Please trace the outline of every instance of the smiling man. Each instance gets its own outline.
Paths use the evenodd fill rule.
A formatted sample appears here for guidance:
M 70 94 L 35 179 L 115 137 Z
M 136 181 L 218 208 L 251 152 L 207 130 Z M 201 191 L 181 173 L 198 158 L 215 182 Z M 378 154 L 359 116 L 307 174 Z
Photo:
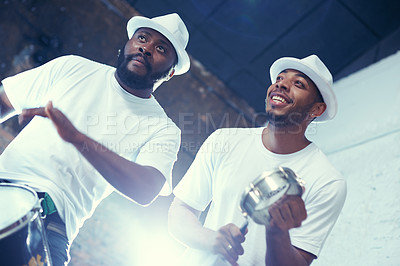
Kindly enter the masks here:
M 244 128 L 219 129 L 210 136 L 202 146 L 190 168 L 174 190 L 175 198 L 169 210 L 169 227 L 172 234 L 188 247 L 180 265 L 218 266 L 223 265 L 266 265 L 270 266 L 283 265 L 308 265 L 319 256 L 322 246 L 335 223 L 343 206 L 346 195 L 346 183 L 340 173 L 334 168 L 320 149 L 305 136 L 306 129 L 311 122 L 320 122 L 330 120 L 335 116 L 337 109 L 336 99 L 332 87 L 332 77 L 328 69 L 315 54 L 303 59 L 285 57 L 274 62 L 270 69 L 272 85 L 268 89 L 265 101 L 268 120 L 267 126 L 262 128 Z M 239 208 L 244 189 L 263 172 L 273 170 L 280 166 L 290 168 L 305 181 L 303 196 L 283 196 L 267 210 L 271 218 L 270 223 L 265 226 L 250 221 L 247 230 L 243 234 L 239 228 L 245 221 Z M 199 215 L 210 204 L 204 225 L 199 222 Z
M 186 26 L 176 13 L 150 19 L 138 16 L 131 18 L 126 25 L 129 39 L 119 55 L 117 68 L 98 63 L 78 56 L 63 56 L 36 68 L 2 80 L 1 117 L 5 116 L 14 109 L 20 113 L 20 122 L 30 121 L 17 137 L 13 140 L 0 157 L 0 178 L 5 182 L 27 185 L 33 188 L 43 200 L 42 204 L 44 211 L 46 227 L 53 265 L 64 265 L 69 259 L 69 247 L 85 220 L 90 217 L 97 206 L 102 200 L 115 190 L 141 205 L 150 204 L 159 194 L 168 196 L 171 192 L 172 167 L 177 158 L 180 142 L 180 130 L 168 117 L 152 94 L 159 85 L 173 76 L 183 74 L 188 71 L 190 64 L 189 57 L 185 50 L 189 36 Z

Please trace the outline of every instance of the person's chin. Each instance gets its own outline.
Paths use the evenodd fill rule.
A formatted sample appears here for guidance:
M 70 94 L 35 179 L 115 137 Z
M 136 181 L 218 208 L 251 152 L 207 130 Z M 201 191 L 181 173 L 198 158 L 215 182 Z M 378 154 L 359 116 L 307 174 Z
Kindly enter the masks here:
M 132 65 L 128 65 L 127 69 L 129 73 L 131 73 L 136 76 L 144 78 L 148 73 L 147 74 L 147 69 L 143 66 Z
M 286 115 L 288 113 L 285 110 L 272 108 L 268 107 L 270 108 L 266 108 L 266 113 L 271 115 L 274 116 L 278 116 L 278 117 Z

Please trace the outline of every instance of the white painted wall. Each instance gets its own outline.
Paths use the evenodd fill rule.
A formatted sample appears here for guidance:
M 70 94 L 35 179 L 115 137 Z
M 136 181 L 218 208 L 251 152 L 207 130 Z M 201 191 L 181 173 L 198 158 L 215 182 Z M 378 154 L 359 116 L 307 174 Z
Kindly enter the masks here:
M 395 54 L 384 59 L 379 62 L 335 83 L 334 88 L 338 97 L 339 109 L 336 119 L 324 124 L 315 124 L 309 131 L 308 136 L 323 149 L 332 162 L 347 179 L 348 193 L 344 208 L 331 234 L 328 238 L 320 256 L 312 265 L 336 265 L 345 266 L 364 265 L 400 265 L 400 51 Z

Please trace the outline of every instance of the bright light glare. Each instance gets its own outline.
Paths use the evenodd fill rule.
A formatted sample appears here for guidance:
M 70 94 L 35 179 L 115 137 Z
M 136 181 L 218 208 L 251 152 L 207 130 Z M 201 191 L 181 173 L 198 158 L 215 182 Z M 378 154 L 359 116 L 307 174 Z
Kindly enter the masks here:
M 112 246 L 115 250 L 114 255 L 118 260 L 119 265 L 157 266 L 162 265 L 168 266 L 177 265 L 177 261 L 182 255 L 185 249 L 186 248 L 182 245 L 171 236 L 168 231 L 165 224 L 160 223 L 160 220 L 154 219 L 150 222 L 145 220 L 133 219 L 129 221 L 122 222 L 120 227 L 116 228 L 114 232 L 117 237 L 116 244 Z
M 137 265 L 176 265 L 179 258 L 182 254 L 183 248 L 178 242 L 173 239 L 167 231 L 159 228 L 158 229 L 149 231 L 139 230 L 140 233 L 136 236 L 141 244 L 135 249 L 135 253 L 137 257 Z

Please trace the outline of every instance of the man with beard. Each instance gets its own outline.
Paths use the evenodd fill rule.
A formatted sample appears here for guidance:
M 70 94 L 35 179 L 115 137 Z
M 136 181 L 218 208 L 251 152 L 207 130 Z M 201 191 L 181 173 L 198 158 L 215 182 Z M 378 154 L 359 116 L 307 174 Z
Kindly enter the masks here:
M 332 86 L 332 77 L 328 69 L 315 54 L 303 59 L 284 57 L 274 62 L 270 69 L 272 85 L 268 88 L 265 102 L 268 122 L 265 128 L 219 129 L 208 138 L 199 150 L 193 163 L 174 191 L 176 197 L 171 205 L 169 213 L 169 231 L 180 241 L 189 247 L 182 258 L 182 265 L 200 265 L 204 266 L 219 265 L 308 265 L 319 256 L 321 249 L 343 206 L 346 194 L 346 184 L 342 176 L 329 162 L 325 155 L 304 135 L 310 122 L 320 122 L 332 119 L 336 115 L 337 105 Z M 247 229 L 241 226 L 246 221 L 239 208 L 245 188 L 263 172 L 273 170 L 280 166 L 289 168 L 305 181 L 303 196 L 285 195 L 264 211 L 269 212 L 270 219 L 266 226 L 257 224 L 250 219 Z M 210 203 L 209 209 L 203 226 L 197 218 Z
M 0 158 L 0 179 L 6 182 L 26 185 L 34 189 L 43 200 L 45 223 L 53 264 L 62 265 L 69 260 L 68 249 L 86 219 L 90 217 L 98 204 L 115 190 L 138 204 L 145 205 L 150 204 L 159 194 L 168 196 L 171 192 L 172 169 L 180 144 L 180 130 L 167 116 L 152 94 L 159 85 L 173 76 L 183 74 L 188 71 L 190 64 L 189 57 L 185 50 L 189 36 L 186 26 L 176 13 L 150 19 L 139 16 L 131 18 L 127 24 L 128 40 L 119 56 L 117 69 L 77 56 L 63 56 L 36 68 L 2 80 L 3 90 L 1 97 L 1 116 L 5 115 L 14 109 L 16 113 L 20 113 L 19 120 L 23 122 L 32 119 L 9 145 Z

